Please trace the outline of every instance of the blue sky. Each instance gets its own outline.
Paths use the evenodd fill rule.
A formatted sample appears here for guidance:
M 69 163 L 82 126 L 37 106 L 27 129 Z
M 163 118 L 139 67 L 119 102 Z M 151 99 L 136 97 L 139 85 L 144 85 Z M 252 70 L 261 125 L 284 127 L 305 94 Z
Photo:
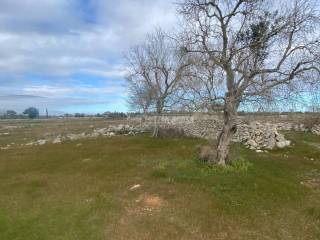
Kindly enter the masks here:
M 155 26 L 160 26 L 166 29 L 171 29 L 176 22 L 174 1 L 166 0 L 119 0 L 115 1 L 103 0 L 0 0 L 0 109 L 14 109 L 20 112 L 27 107 L 32 106 L 38 107 L 43 113 L 46 107 L 53 113 L 66 112 L 78 112 L 95 113 L 107 111 L 126 111 L 126 92 L 124 79 L 125 69 L 123 56 L 129 47 L 142 41 L 146 33 L 151 31 Z

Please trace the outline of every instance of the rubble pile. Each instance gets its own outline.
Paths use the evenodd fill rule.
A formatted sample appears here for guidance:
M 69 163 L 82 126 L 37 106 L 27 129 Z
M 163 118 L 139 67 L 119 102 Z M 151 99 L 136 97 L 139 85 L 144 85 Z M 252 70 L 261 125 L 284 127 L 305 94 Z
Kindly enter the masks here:
M 249 124 L 243 124 L 238 126 L 238 130 L 234 137 L 233 141 L 244 143 L 247 148 L 254 150 L 266 149 L 270 150 L 276 148 L 282 148 L 290 146 L 291 142 L 285 139 L 284 135 L 278 132 L 277 128 L 271 124 L 263 124 L 256 122 Z

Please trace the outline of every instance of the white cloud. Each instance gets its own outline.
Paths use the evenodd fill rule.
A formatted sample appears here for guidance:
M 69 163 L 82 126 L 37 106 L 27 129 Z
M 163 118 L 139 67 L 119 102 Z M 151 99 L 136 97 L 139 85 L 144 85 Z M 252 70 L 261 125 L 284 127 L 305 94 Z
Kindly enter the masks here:
M 156 26 L 161 26 L 166 29 L 171 29 L 176 21 L 175 12 L 175 7 L 171 0 L 120 0 L 116 1 L 98 0 L 83 1 L 75 0 L 0 0 L 0 95 L 25 94 L 44 96 L 51 98 L 75 97 L 80 96 L 85 101 L 94 94 L 102 98 L 107 95 L 125 96 L 125 88 L 120 85 L 125 74 L 125 68 L 123 64 L 123 55 L 129 47 L 141 41 L 147 32 L 151 31 Z M 72 76 L 81 75 L 98 76 L 106 79 L 106 84 L 99 85 L 92 80 L 91 85 L 84 87 Z M 39 76 L 35 81 L 31 76 Z M 15 101 L 15 105 L 19 106 L 19 101 Z M 6 101 L 0 104 L 10 104 Z M 58 101 L 61 105 L 63 101 Z
M 70 95 L 75 94 L 81 94 L 83 93 L 94 94 L 119 93 L 119 91 L 124 91 L 123 87 L 114 85 L 102 87 L 96 87 L 89 85 L 83 85 L 71 87 L 65 87 L 53 86 L 45 85 L 41 85 L 39 86 L 33 86 L 22 88 L 21 94 L 32 95 L 51 97 L 58 97 Z
M 140 41 L 146 33 L 156 26 L 161 25 L 166 28 L 170 28 L 175 20 L 174 11 L 174 5 L 167 1 L 126 0 L 118 1 L 109 1 L 99 0 L 93 1 L 93 6 L 97 10 L 92 12 L 96 14 L 97 23 L 93 24 L 85 22 L 78 6 L 77 1 L 47 0 L 38 1 L 34 0 L 23 1 L 13 0 L 0 0 L 1 9 L 0 14 L 0 50 L 0 71 L 5 72 L 29 72 L 56 75 L 71 74 L 86 69 L 90 72 L 103 73 L 110 72 L 114 73 L 111 64 L 115 61 L 121 61 L 122 54 L 132 45 Z

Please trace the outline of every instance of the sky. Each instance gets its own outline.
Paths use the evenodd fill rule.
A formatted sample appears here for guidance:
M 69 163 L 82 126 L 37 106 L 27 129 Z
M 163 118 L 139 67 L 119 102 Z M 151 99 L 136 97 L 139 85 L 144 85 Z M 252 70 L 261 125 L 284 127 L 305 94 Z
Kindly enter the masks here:
M 172 29 L 177 22 L 174 0 L 40 0 L 0 0 L 0 110 L 11 109 L 21 112 L 26 108 L 32 106 L 39 108 L 42 114 L 47 107 L 51 114 L 82 112 L 80 113 L 101 113 L 107 111 L 127 111 L 125 80 L 124 82 L 125 68 L 124 55 L 130 47 L 143 41 L 145 35 L 156 27 L 161 27 L 167 30 Z

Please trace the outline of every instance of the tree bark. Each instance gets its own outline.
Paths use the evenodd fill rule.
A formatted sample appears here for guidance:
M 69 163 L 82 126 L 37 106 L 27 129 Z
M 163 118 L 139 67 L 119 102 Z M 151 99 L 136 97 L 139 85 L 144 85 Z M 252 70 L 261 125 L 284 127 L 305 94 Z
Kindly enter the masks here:
M 153 138 L 157 138 L 159 135 L 159 124 L 160 118 L 163 108 L 163 101 L 161 100 L 160 99 L 157 103 L 157 112 L 154 121 L 155 119 L 154 123 L 154 127 L 152 135 Z
M 160 116 L 156 115 L 154 121 L 155 119 L 154 126 L 154 127 L 152 135 L 153 138 L 157 138 L 159 135 L 159 117 Z
M 238 104 L 234 95 L 227 94 L 224 110 L 224 125 L 222 130 L 218 138 L 217 148 L 216 163 L 219 165 L 225 166 L 226 164 L 230 164 L 231 162 L 229 158 L 229 148 L 232 138 L 234 134 L 237 130 L 236 120 L 237 116 L 237 112 Z

